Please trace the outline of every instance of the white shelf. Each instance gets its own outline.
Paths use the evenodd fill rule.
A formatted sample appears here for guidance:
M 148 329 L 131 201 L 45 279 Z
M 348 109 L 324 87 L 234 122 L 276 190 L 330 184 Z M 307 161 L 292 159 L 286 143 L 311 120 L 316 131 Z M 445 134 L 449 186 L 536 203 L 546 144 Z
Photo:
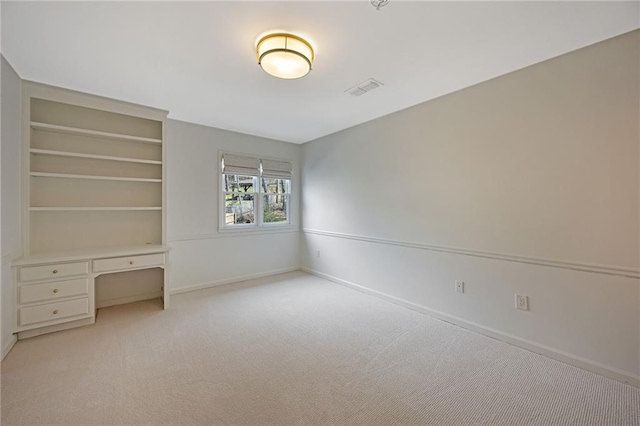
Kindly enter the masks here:
M 122 177 L 100 176 L 87 175 L 67 174 L 51 173 L 35 172 L 31 172 L 29 176 L 36 177 L 59 178 L 77 179 L 98 180 L 123 181 L 146 182 L 154 182 L 161 183 L 162 179 L 137 178 L 129 177 Z
M 30 127 L 36 130 L 41 130 L 59 133 L 70 134 L 76 134 L 102 138 L 121 140 L 148 143 L 155 143 L 162 144 L 162 139 L 148 138 L 128 135 L 91 130 L 73 127 L 36 122 L 32 121 Z
M 29 210 L 32 211 L 159 211 L 163 209 L 160 207 L 30 207 Z
M 102 160 L 124 162 L 147 164 L 158 165 L 162 165 L 162 161 L 151 160 L 147 160 L 131 158 L 98 155 L 78 153 L 61 151 L 38 149 L 30 149 L 30 153 L 38 155 L 45 155 L 66 157 L 81 158 Z

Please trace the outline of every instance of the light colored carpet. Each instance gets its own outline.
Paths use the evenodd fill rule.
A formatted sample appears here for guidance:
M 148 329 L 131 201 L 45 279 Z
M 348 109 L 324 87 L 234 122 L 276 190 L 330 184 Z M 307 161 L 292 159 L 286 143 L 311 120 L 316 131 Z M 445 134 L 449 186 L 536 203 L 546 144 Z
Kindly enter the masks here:
M 101 309 L 96 325 L 20 341 L 2 364 L 2 424 L 279 424 L 358 424 L 367 425 L 422 424 L 454 425 L 475 424 L 563 424 L 585 425 L 640 424 L 640 391 L 636 388 L 554 361 L 303 273 L 291 273 L 267 279 L 175 296 L 170 311 L 161 311 L 157 300 Z

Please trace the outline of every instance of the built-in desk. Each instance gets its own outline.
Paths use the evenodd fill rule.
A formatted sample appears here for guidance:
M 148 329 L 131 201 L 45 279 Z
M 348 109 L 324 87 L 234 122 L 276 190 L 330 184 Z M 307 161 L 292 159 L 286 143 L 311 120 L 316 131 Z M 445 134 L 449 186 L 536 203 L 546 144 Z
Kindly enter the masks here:
M 146 245 L 133 247 L 73 251 L 34 255 L 18 259 L 12 263 L 14 276 L 16 304 L 16 324 L 15 331 L 20 339 L 46 333 L 94 323 L 96 318 L 95 287 L 95 280 L 99 275 L 154 268 L 162 268 L 164 272 L 164 279 L 161 290 L 164 310 L 169 308 L 168 277 L 168 246 Z

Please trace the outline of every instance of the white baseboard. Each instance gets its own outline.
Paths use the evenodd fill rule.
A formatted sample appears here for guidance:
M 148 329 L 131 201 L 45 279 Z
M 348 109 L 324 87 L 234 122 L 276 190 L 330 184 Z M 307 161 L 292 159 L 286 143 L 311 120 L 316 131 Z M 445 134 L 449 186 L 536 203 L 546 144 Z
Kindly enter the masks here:
M 3 344 L 2 352 L 2 356 L 1 360 L 5 360 L 4 359 L 8 354 L 16 343 L 17 341 L 17 337 L 14 333 L 9 340 L 4 346 Z
M 306 267 L 300 267 L 303 271 L 338 284 L 354 289 L 415 311 L 481 334 L 556 360 L 633 386 L 640 387 L 640 376 L 621 370 L 559 350 L 524 339 L 466 320 L 437 311 L 382 292 L 377 291 Z
M 168 236 L 168 242 L 170 243 L 174 242 L 191 241 L 212 239 L 227 238 L 250 237 L 266 235 L 271 235 L 287 233 L 296 233 L 301 231 L 300 228 L 291 226 L 285 227 L 282 225 L 278 225 L 278 227 L 257 230 L 257 229 L 248 230 L 232 229 L 224 229 L 217 231 L 219 232 L 204 234 L 184 235 Z
M 162 291 L 156 291 L 152 292 L 129 296 L 96 301 L 96 309 L 98 309 L 117 305 L 135 302 L 139 301 L 152 299 L 161 298 L 163 294 Z
M 186 286 L 175 288 L 170 290 L 170 295 L 178 294 L 200 290 L 215 287 L 261 278 L 300 270 L 300 268 L 296 266 L 296 267 L 285 268 L 277 270 L 274 270 L 256 274 L 234 277 L 226 279 Z
M 66 322 L 45 327 L 42 327 L 24 331 L 18 333 L 17 340 L 21 340 L 34 337 L 45 334 L 55 332 L 62 331 L 95 323 L 95 317 L 90 317 L 69 322 Z
M 454 247 L 440 246 L 428 244 L 396 240 L 335 232 L 310 229 L 303 229 L 303 233 L 367 242 L 379 244 L 411 248 L 415 249 L 432 251 L 484 258 L 550 267 L 579 271 L 626 277 L 636 279 L 640 278 L 640 269 L 636 267 L 609 265 L 605 265 L 564 260 L 560 259 L 539 258 L 515 254 L 500 253 Z

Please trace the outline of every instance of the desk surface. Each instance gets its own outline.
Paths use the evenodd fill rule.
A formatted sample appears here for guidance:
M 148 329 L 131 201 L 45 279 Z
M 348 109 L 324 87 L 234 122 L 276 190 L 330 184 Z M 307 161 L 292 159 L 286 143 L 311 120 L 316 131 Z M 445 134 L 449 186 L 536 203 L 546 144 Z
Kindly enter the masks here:
M 49 253 L 36 254 L 19 258 L 12 262 L 12 266 L 19 266 L 32 264 L 53 263 L 81 260 L 86 260 L 98 258 L 104 258 L 126 256 L 166 252 L 170 251 L 170 246 L 154 245 L 144 245 L 140 246 L 130 246 L 95 249 L 88 249 Z

